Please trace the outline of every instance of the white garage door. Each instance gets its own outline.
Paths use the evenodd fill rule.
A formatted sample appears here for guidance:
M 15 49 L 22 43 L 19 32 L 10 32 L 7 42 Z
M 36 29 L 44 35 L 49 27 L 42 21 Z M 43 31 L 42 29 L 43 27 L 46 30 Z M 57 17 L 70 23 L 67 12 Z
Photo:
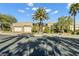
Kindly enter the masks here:
M 16 32 L 22 32 L 22 28 L 20 27 L 15 27 L 14 30 Z
M 24 27 L 24 32 L 32 33 L 31 32 L 32 28 L 30 27 Z

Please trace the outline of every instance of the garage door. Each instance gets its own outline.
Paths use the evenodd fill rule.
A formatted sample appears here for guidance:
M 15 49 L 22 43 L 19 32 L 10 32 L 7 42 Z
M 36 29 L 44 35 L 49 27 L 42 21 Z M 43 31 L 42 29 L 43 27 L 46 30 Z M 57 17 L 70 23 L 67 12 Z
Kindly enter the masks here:
M 31 33 L 32 28 L 30 27 L 24 27 L 24 32 Z
M 22 32 L 22 27 L 14 27 L 14 31 L 17 32 Z

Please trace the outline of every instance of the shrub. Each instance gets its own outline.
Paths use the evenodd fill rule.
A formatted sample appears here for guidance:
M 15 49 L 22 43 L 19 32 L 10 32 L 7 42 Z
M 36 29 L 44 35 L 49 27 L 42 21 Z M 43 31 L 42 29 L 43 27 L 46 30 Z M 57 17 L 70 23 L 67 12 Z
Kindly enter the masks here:
M 44 33 L 49 33 L 49 27 L 47 25 L 44 29 Z
M 33 26 L 32 31 L 34 33 L 36 33 L 38 30 L 37 31 L 36 26 Z
M 71 30 L 64 30 L 64 32 L 73 34 L 75 33 Z
M 76 34 L 79 35 L 79 28 L 77 31 L 76 29 Z
M 73 34 L 75 33 L 71 30 L 69 30 L 66 32 Z

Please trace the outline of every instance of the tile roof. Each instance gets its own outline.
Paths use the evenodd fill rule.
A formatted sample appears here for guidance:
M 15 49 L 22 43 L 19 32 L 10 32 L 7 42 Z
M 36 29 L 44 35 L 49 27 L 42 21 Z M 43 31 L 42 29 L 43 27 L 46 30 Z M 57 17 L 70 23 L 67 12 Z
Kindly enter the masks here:
M 32 22 L 19 22 L 17 23 L 13 23 L 12 26 L 32 26 Z

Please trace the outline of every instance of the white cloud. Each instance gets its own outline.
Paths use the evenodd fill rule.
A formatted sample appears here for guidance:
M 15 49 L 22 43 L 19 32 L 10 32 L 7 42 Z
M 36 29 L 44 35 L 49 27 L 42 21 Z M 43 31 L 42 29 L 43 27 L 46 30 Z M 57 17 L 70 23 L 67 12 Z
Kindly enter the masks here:
M 26 10 L 27 10 L 31 9 L 27 7 Z
M 28 3 L 28 6 L 33 6 L 35 4 L 31 3 Z
M 67 5 L 67 9 L 69 9 L 69 7 L 70 7 L 72 3 L 68 3 Z
M 30 14 L 33 16 L 35 14 Z
M 33 7 L 32 10 L 35 11 L 39 8 L 36 7 Z
M 56 14 L 59 12 L 57 10 L 53 12 Z
M 46 12 L 50 12 L 52 10 L 50 9 L 46 9 Z
M 26 12 L 24 10 L 20 9 L 18 9 L 18 12 L 22 13 Z
M 35 11 L 39 8 L 37 7 L 33 7 L 32 10 Z M 46 9 L 45 7 L 46 11 L 46 12 L 50 12 L 52 10 L 50 9 Z
M 58 10 L 54 10 L 56 11 L 52 12 L 52 14 L 57 14 L 58 12 Z

